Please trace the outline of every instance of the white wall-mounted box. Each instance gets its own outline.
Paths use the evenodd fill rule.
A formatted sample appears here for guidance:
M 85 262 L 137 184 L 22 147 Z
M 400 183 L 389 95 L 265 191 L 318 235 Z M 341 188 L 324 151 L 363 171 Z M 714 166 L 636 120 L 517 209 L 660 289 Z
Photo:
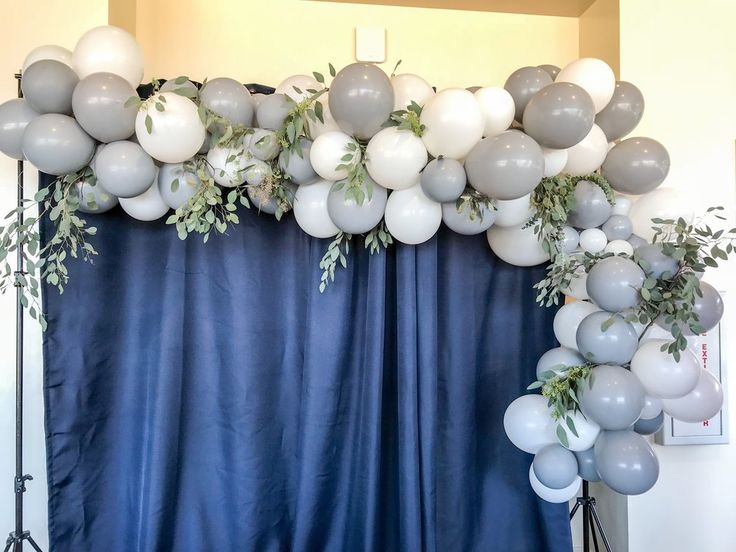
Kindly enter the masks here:
M 364 62 L 383 63 L 386 59 L 386 31 L 384 27 L 360 26 L 355 28 L 355 56 L 357 61 Z

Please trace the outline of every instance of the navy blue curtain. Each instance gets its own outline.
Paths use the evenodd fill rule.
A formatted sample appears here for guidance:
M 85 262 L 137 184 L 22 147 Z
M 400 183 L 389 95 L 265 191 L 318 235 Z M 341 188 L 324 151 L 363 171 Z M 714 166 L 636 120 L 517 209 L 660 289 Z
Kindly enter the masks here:
M 307 237 L 289 216 L 283 223 L 250 210 L 240 213 L 241 224 L 204 245 L 197 236 L 183 242 L 162 222 L 140 224 L 119 211 L 88 217 L 99 230 L 94 242 L 100 253 L 93 264 L 71 263 L 71 279 L 63 295 L 43 289 L 49 326 L 44 343 L 50 534 L 53 552 L 241 552 L 310 551 L 443 552 L 467 551 L 530 552 L 572 550 L 566 506 L 543 503 L 532 492 L 526 479 L 531 457 L 515 449 L 502 432 L 504 408 L 532 381 L 537 358 L 554 344 L 551 311 L 535 306 L 532 286 L 543 270 L 514 268 L 494 258 L 483 236 L 462 237 L 444 229 L 434 239 L 418 247 L 400 246 L 372 256 L 356 241 L 348 263 L 323 295 L 318 293 L 319 261 L 328 242 Z

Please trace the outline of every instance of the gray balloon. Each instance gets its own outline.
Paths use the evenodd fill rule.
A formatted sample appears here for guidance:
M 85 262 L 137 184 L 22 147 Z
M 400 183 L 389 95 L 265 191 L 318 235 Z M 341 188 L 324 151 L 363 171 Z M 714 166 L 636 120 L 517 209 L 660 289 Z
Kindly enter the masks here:
M 598 473 L 595 460 L 594 447 L 586 450 L 574 452 L 578 466 L 578 475 L 583 479 L 590 482 L 596 482 L 601 480 L 600 476 Z
M 267 214 L 274 215 L 279 207 L 279 199 L 271 195 L 265 190 L 257 186 L 247 186 L 247 194 L 257 210 Z M 285 183 L 286 193 L 290 203 L 293 204 L 294 198 L 296 191 L 296 185 L 287 182 Z
M 605 193 L 600 186 L 592 182 L 584 180 L 580 180 L 577 184 L 574 191 L 575 207 L 569 212 L 568 219 L 568 223 L 574 227 L 582 229 L 596 228 L 602 225 L 611 215 L 612 206 L 608 201 Z
M 163 164 L 159 169 L 157 183 L 160 194 L 163 200 L 170 208 L 175 210 L 187 204 L 188 200 L 194 196 L 202 186 L 202 182 L 198 175 L 186 169 L 183 163 L 175 164 Z
M 557 66 L 549 64 L 543 64 L 538 66 L 541 69 L 548 73 L 552 80 L 554 81 L 559 73 L 561 69 Z
M 513 72 L 505 82 L 504 87 L 513 98 L 515 106 L 515 120 L 521 122 L 526 107 L 533 96 L 543 88 L 553 83 L 553 79 L 545 69 L 538 67 L 523 67 Z
M 590 314 L 582 320 L 577 329 L 576 338 L 578 349 L 583 356 L 590 361 L 595 363 L 628 364 L 638 348 L 638 335 L 634 327 L 621 316 L 602 311 Z M 613 315 L 613 322 L 604 331 L 602 327 Z
M 347 66 L 337 73 L 331 83 L 328 102 L 330 111 L 338 126 L 345 132 L 361 140 L 369 139 L 378 132 L 393 110 L 394 98 L 394 92 L 389 78 L 380 68 L 375 65 L 367 63 L 355 63 Z
M 632 234 L 627 240 L 632 246 L 635 249 L 639 247 L 648 243 L 646 240 L 635 234 Z
M 593 101 L 588 93 L 582 88 L 574 84 L 565 82 L 551 84 L 540 91 L 531 98 L 524 111 L 523 121 L 524 131 L 537 141 L 541 145 L 548 148 L 564 149 L 574 146 L 585 138 L 592 128 L 595 118 L 595 109 Z
M 633 429 L 635 432 L 641 435 L 650 435 L 655 433 L 663 427 L 664 421 L 664 413 L 660 412 L 658 416 L 650 419 L 640 419 L 634 424 Z
M 602 479 L 612 490 L 625 495 L 634 495 L 641 494 L 652 488 L 658 479 L 659 471 L 659 462 L 652 448 L 644 437 L 630 430 L 621 431 L 606 431 L 601 433 L 594 447 L 595 457 L 598 472 Z
M 38 116 L 28 124 L 23 135 L 22 148 L 25 157 L 42 172 L 53 175 L 62 175 L 75 172 L 88 165 L 95 151 L 95 142 L 71 116 L 58 114 L 44 114 Z
M 627 240 L 632 235 L 633 227 L 631 219 L 625 215 L 612 215 L 602 226 L 601 228 L 609 241 L 618 240 Z
M 705 332 L 712 330 L 720 321 L 724 312 L 724 306 L 722 298 L 719 292 L 711 285 L 706 282 L 700 281 L 700 288 L 702 297 L 695 293 L 692 308 L 693 312 L 698 316 L 698 323 L 703 327 Z M 674 322 L 667 322 L 667 317 L 661 316 L 656 321 L 657 325 L 665 329 L 669 330 Z M 691 329 L 686 325 L 681 322 L 676 322 L 683 334 L 689 336 L 695 335 Z
M 23 160 L 22 143 L 22 139 L 27 125 L 40 114 L 32 108 L 25 99 L 19 98 L 15 98 L 5 102 L 0 105 L 0 151 L 6 155 L 14 159 L 19 160 Z
M 434 159 L 427 164 L 420 175 L 420 184 L 424 193 L 431 199 L 437 202 L 442 203 L 453 201 L 460 197 L 465 188 L 467 180 L 465 170 L 460 162 L 454 159 L 441 157 L 441 158 Z
M 302 157 L 295 152 L 287 150 L 283 150 L 279 156 L 279 166 L 290 178 L 292 182 L 299 185 L 308 184 L 314 181 L 318 177 L 312 166 L 310 160 L 310 153 L 312 142 L 304 138 L 300 138 L 300 142 L 302 151 Z
M 583 382 L 578 391 L 578 397 L 583 414 L 606 430 L 620 430 L 629 428 L 637 421 L 645 404 L 645 390 L 637 377 L 628 370 L 620 366 L 612 365 L 600 365 L 593 369 L 590 378 Z
M 384 214 L 388 196 L 387 190 L 374 182 L 366 175 L 366 185 L 372 185 L 373 189 L 370 201 L 366 196 L 361 206 L 352 198 L 346 198 L 347 186 L 343 185 L 341 189 L 337 190 L 333 188 L 329 194 L 327 203 L 328 213 L 333 223 L 342 231 L 352 234 L 361 234 L 369 231 L 380 222 Z
M 257 118 L 259 126 L 262 128 L 276 131 L 281 129 L 284 125 L 285 120 L 289 113 L 296 105 L 292 99 L 283 94 L 272 94 L 263 99 L 257 110 Z
M 579 234 L 577 230 L 570 226 L 564 226 L 562 232 L 562 238 L 560 242 L 560 247 L 563 251 L 567 253 L 571 253 L 575 251 L 579 244 Z
M 254 130 L 250 144 L 249 149 L 255 157 L 263 161 L 268 161 L 278 156 L 280 151 L 280 146 L 278 138 L 275 131 L 258 128 Z
M 496 209 L 487 207 L 483 203 L 479 204 L 479 212 L 471 218 L 471 209 L 469 205 L 464 205 L 462 211 L 458 211 L 456 201 L 448 202 L 442 204 L 442 220 L 448 228 L 461 235 L 475 235 L 486 231 L 493 225 L 496 215 Z
M 49 113 L 72 114 L 72 94 L 79 80 L 75 72 L 67 65 L 57 60 L 39 60 L 31 65 L 22 73 L 21 84 L 23 95 L 31 106 L 40 114 Z
M 254 104 L 249 91 L 245 86 L 233 79 L 221 77 L 207 82 L 200 91 L 200 98 L 202 105 L 229 121 L 234 125 L 250 127 L 252 123 L 254 111 Z
M 160 88 L 160 92 L 174 92 L 178 90 L 180 91 L 187 91 L 187 94 L 182 94 L 188 97 L 197 93 L 198 89 L 196 85 L 188 79 L 184 79 L 183 82 L 177 83 L 178 77 L 175 79 L 171 79 L 166 81 Z
M 87 214 L 102 214 L 114 208 L 119 202 L 117 197 L 104 190 L 94 179 L 86 179 L 76 184 L 75 188 L 79 201 L 78 211 Z
M 605 108 L 596 115 L 595 121 L 604 133 L 609 142 L 615 141 L 629 134 L 641 120 L 645 105 L 642 93 L 635 85 L 625 81 L 617 81 L 612 99 Z
M 640 297 L 640 290 L 646 277 L 644 271 L 632 260 L 617 256 L 611 256 L 598 261 L 589 271 L 586 283 L 586 290 L 591 299 L 604 310 L 611 312 L 620 312 L 626 309 L 634 307 L 638 304 Z
M 679 268 L 679 263 L 676 259 L 664 254 L 662 244 L 650 244 L 646 243 L 635 248 L 634 253 L 634 261 L 638 263 L 642 268 L 646 275 L 658 279 L 666 278 L 671 279 L 677 272 Z
M 635 137 L 624 140 L 617 144 L 609 151 L 601 168 L 602 175 L 606 178 L 613 189 L 621 193 L 636 195 L 645 194 L 655 189 L 663 182 L 669 172 L 670 164 L 669 154 L 662 144 L 650 138 Z
M 539 482 L 549 488 L 556 489 L 562 489 L 572 484 L 578 475 L 578 466 L 574 453 L 558 444 L 552 444 L 544 447 L 535 454 L 533 461 L 533 470 Z
M 549 371 L 560 372 L 564 370 L 564 368 L 583 365 L 586 362 L 583 356 L 576 351 L 572 349 L 564 347 L 556 347 L 545 352 L 538 361 L 536 368 L 537 379 L 541 379 L 542 374 Z
M 153 160 L 143 149 L 140 145 L 129 141 L 117 141 L 106 145 L 96 156 L 95 169 L 99 185 L 107 191 L 121 198 L 128 198 L 138 196 L 150 188 L 156 175 L 156 169 Z
M 531 192 L 540 183 L 544 169 L 544 158 L 540 146 L 530 137 L 519 131 L 511 130 L 492 137 L 482 139 L 470 152 L 465 161 L 465 168 L 468 180 L 473 188 L 489 197 L 504 200 L 517 199 Z
M 124 107 L 130 97 L 138 95 L 128 81 L 117 75 L 110 73 L 94 73 L 81 80 L 74 90 L 72 101 L 73 112 L 75 117 L 82 128 L 95 139 L 104 142 L 110 142 L 127 139 L 134 134 L 137 110 L 134 106 Z

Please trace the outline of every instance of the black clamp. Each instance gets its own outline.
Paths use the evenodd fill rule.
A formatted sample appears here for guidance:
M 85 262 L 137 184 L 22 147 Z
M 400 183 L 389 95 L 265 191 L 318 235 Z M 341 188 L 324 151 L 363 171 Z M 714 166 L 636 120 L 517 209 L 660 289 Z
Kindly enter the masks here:
M 21 477 L 15 477 L 15 494 L 21 494 L 26 492 L 26 487 L 25 482 L 33 480 L 33 477 L 30 475 L 24 475 Z

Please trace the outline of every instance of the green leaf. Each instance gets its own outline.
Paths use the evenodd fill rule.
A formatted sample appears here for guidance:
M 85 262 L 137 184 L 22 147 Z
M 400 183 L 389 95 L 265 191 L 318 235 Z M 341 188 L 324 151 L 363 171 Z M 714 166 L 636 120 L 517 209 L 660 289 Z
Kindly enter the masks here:
M 564 429 L 561 425 L 558 425 L 556 429 L 556 434 L 559 441 L 565 448 L 569 447 L 569 442 L 568 437 Z
M 153 126 L 153 121 L 150 115 L 146 113 L 145 122 L 145 126 L 148 133 L 148 134 L 152 134 Z

